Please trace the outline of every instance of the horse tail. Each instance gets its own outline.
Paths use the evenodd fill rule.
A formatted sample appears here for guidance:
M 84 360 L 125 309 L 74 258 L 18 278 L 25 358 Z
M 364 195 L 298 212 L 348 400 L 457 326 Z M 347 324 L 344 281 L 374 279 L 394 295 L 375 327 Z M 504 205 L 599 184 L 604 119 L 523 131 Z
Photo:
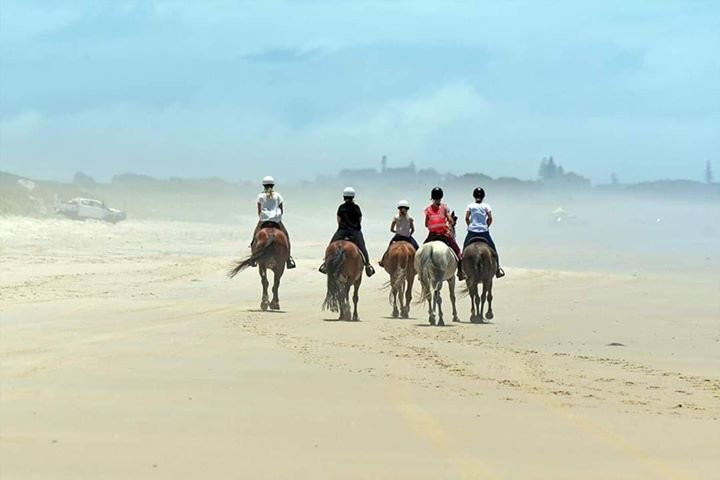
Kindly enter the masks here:
M 269 233 L 266 243 L 255 252 L 245 259 L 236 263 L 236 264 L 228 273 L 228 277 L 232 278 L 237 275 L 237 274 L 251 265 L 257 263 L 264 263 L 272 257 L 274 253 L 275 239 L 275 233 Z
M 326 260 L 327 288 L 326 296 L 322 306 L 323 311 L 327 309 L 334 312 L 339 311 L 344 292 L 344 283 L 340 277 L 340 271 L 345 259 L 345 250 L 341 248 L 337 248 L 330 258 Z
M 419 275 L 421 286 L 421 292 L 420 296 L 415 302 L 419 304 L 425 301 L 431 301 L 434 288 L 435 269 L 433 258 L 433 252 L 432 248 L 428 248 L 429 254 L 421 258 Z

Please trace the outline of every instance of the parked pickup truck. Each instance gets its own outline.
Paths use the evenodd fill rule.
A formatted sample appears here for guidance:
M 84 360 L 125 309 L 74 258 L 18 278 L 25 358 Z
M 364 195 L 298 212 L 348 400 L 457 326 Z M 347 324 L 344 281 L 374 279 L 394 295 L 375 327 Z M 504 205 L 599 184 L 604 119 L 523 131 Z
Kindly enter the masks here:
M 107 207 L 102 201 L 94 199 L 82 198 L 77 197 L 66 202 L 59 202 L 56 206 L 56 213 L 60 214 L 72 219 L 84 220 L 89 219 L 94 219 L 107 221 L 112 223 L 116 223 L 126 219 L 126 213 L 117 209 Z

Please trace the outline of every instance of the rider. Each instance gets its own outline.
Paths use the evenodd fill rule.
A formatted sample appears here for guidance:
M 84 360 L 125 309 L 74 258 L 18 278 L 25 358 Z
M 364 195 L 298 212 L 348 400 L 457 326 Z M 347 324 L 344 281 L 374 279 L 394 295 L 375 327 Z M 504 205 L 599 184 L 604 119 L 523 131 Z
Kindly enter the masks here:
M 415 230 L 414 224 L 414 220 L 408 213 L 410 207 L 409 202 L 405 200 L 399 201 L 397 206 L 399 214 L 394 217 L 390 226 L 390 231 L 395 234 L 390 243 L 379 264 L 382 267 L 388 251 L 393 242 L 400 241 L 405 241 L 410 243 L 416 251 L 418 249 L 418 245 L 416 241 L 412 236 Z
M 353 201 L 356 193 L 352 187 L 346 187 L 343 191 L 343 197 L 344 201 L 339 207 L 337 211 L 337 217 L 338 229 L 332 238 L 330 243 L 340 240 L 348 239 L 360 249 L 364 257 L 366 275 L 369 277 L 376 273 L 370 263 L 370 259 L 361 229 L 361 225 L 362 213 L 360 207 Z M 326 273 L 326 267 L 324 261 L 318 270 L 322 273 Z
M 263 192 L 258 195 L 257 200 L 257 212 L 259 220 L 254 231 L 251 246 L 253 246 L 257 232 L 267 224 L 272 224 L 276 226 L 287 236 L 289 245 L 289 235 L 282 221 L 282 217 L 284 210 L 283 197 L 278 193 L 274 191 L 275 180 L 272 176 L 267 176 L 262 179 Z M 293 258 L 290 254 L 287 263 L 287 268 L 290 269 L 297 267 Z
M 444 241 L 454 252 L 458 260 L 457 276 L 460 281 L 465 279 L 461 263 L 462 254 L 454 236 L 454 227 L 455 221 L 450 210 L 442 201 L 444 193 L 440 187 L 434 187 L 431 192 L 432 203 L 424 209 L 425 219 L 425 226 L 429 229 L 429 234 L 424 243 L 436 240 Z
M 473 190 L 473 194 L 474 202 L 468 205 L 465 214 L 465 220 L 468 227 L 468 232 L 464 242 L 464 248 L 468 246 L 474 238 L 481 238 L 492 248 L 498 268 L 497 267 L 496 278 L 501 278 L 506 275 L 500 265 L 496 247 L 494 242 L 489 232 L 489 228 L 493 222 L 492 210 L 489 204 L 484 203 L 485 193 L 484 189 L 478 187 Z

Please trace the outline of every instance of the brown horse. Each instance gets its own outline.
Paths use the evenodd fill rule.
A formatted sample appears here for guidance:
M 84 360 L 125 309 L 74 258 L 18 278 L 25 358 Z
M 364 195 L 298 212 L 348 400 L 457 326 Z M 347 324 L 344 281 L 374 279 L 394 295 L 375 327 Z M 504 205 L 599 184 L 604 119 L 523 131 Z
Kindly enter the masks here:
M 353 298 L 354 308 L 352 316 L 353 321 L 359 320 L 357 309 L 358 299 L 358 291 L 361 283 L 364 263 L 363 258 L 358 247 L 350 241 L 338 240 L 328 246 L 325 253 L 325 261 L 327 277 L 327 291 L 322 310 L 328 309 L 334 312 L 339 312 L 339 320 L 351 320 L 349 300 L 349 289 L 354 286 Z
M 492 249 L 485 242 L 479 241 L 470 244 L 464 249 L 462 264 L 464 272 L 467 277 L 466 284 L 471 301 L 471 322 L 483 322 L 483 312 L 486 299 L 488 303 L 488 310 L 485 317 L 489 320 L 493 318 L 492 304 L 493 296 L 492 292 L 493 282 L 497 269 L 497 263 Z M 478 285 L 482 283 L 482 294 L 478 294 Z
M 260 229 L 255 236 L 253 243 L 251 255 L 238 263 L 228 274 L 230 279 L 251 265 L 257 264 L 263 289 L 261 307 L 264 311 L 268 309 L 280 310 L 278 291 L 279 285 L 289 257 L 289 242 L 287 237 L 278 227 L 268 224 Z M 273 295 L 272 301 L 268 301 L 268 288 L 269 284 L 267 274 L 268 269 L 273 270 L 274 280 L 272 291 Z
M 410 303 L 412 299 L 412 289 L 416 273 L 414 266 L 414 262 L 415 250 L 411 244 L 405 241 L 396 241 L 391 244 L 385 257 L 383 263 L 384 268 L 390 276 L 390 280 L 387 285 L 391 288 L 390 295 L 390 302 L 393 307 L 392 314 L 393 318 L 409 318 Z M 398 298 L 400 307 L 398 310 Z

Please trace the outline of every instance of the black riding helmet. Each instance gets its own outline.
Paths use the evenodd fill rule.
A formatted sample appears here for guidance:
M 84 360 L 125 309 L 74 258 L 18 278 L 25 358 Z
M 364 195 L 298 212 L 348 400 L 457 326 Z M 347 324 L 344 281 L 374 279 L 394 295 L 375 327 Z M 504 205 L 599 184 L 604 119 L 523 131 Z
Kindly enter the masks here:
M 478 199 L 484 199 L 485 195 L 485 193 L 484 189 L 480 187 L 476 187 L 473 191 L 473 198 Z
M 431 199 L 434 200 L 439 200 L 443 198 L 444 194 L 443 190 L 439 187 L 436 187 L 432 189 L 431 194 Z

